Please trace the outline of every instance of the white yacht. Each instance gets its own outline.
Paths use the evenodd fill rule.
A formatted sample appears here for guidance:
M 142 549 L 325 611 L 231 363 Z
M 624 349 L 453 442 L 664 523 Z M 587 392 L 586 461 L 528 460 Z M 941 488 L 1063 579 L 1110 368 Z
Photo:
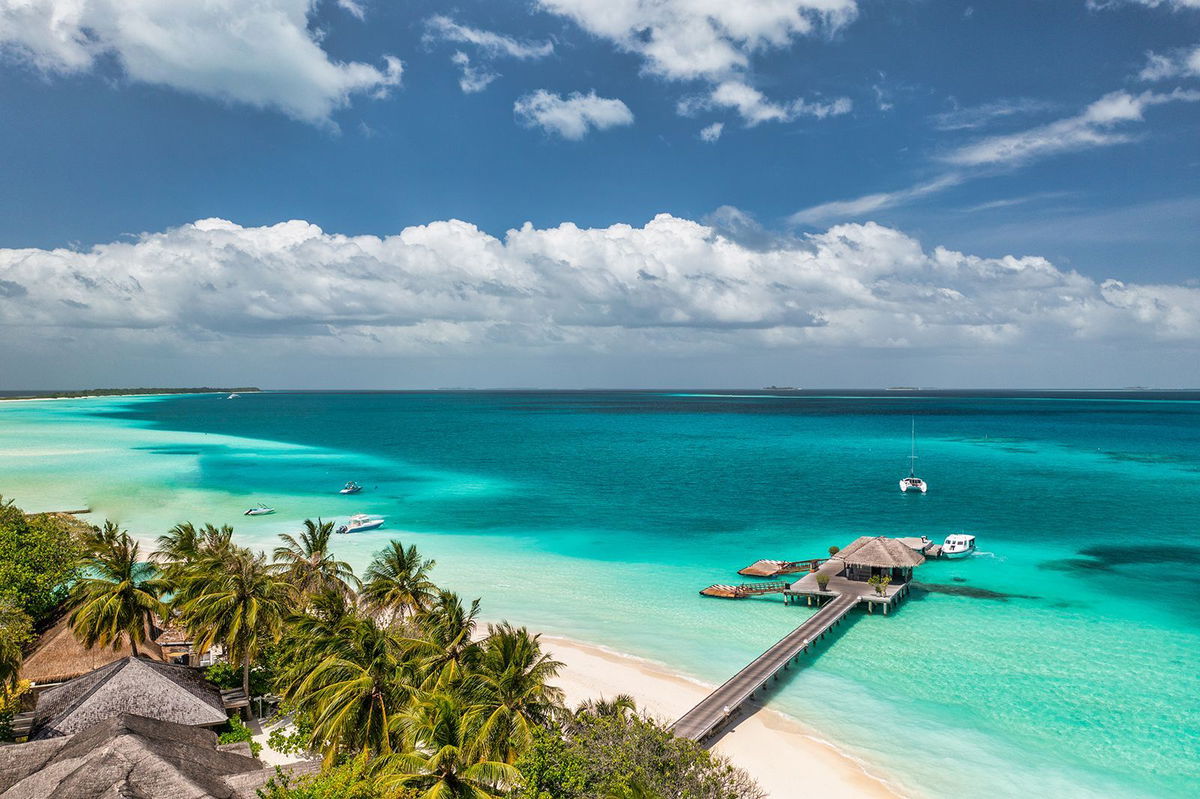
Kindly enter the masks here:
M 337 528 L 336 532 L 344 534 L 351 533 L 363 532 L 380 528 L 384 523 L 383 517 L 373 517 L 366 514 L 356 514 L 349 519 L 348 523 Z
M 346 495 L 358 493 L 362 491 L 362 486 L 358 484 L 354 481 L 350 481 L 345 484 L 344 488 L 339 491 L 340 494 Z
M 942 546 L 942 556 L 946 558 L 953 559 L 965 558 L 974 552 L 976 548 L 976 538 L 974 535 L 962 534 L 952 534 L 947 536 Z
M 275 509 L 261 503 L 245 511 L 244 515 L 249 516 L 256 516 L 267 515 L 275 513 Z
M 227 397 L 226 399 L 235 399 L 240 397 L 240 395 L 236 393 L 230 393 Z
M 928 485 L 925 481 L 915 475 L 915 460 L 918 458 L 915 454 L 915 417 L 912 423 L 912 433 L 910 459 L 910 475 L 898 481 L 901 492 L 906 492 L 915 491 L 923 494 L 927 492 Z

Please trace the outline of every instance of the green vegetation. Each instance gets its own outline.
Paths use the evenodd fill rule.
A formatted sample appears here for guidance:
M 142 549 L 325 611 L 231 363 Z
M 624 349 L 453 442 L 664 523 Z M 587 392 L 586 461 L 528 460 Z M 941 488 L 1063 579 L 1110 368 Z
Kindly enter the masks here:
M 225 744 L 245 742 L 249 744 L 253 756 L 257 757 L 262 748 L 261 744 L 254 741 L 252 732 L 238 716 L 232 716 L 227 723 L 228 729 L 218 735 L 219 744 Z
M 877 595 L 882 596 L 884 595 L 887 588 L 891 581 L 891 577 L 887 575 L 874 575 L 867 580 L 868 584 L 873 586 Z
M 825 591 L 830 581 L 830 576 L 825 573 L 817 573 L 816 577 L 815 579 L 821 591 Z
M 206 675 L 224 688 L 240 684 L 250 696 L 277 693 L 295 725 L 273 731 L 268 742 L 281 751 L 321 753 L 325 766 L 319 774 L 296 779 L 279 775 L 259 794 L 266 799 L 744 799 L 763 797 L 749 777 L 637 712 L 630 697 L 589 703 L 571 712 L 553 682 L 561 666 L 543 650 L 538 635 L 505 622 L 479 629 L 479 599 L 468 602 L 436 586 L 430 576 L 435 562 L 395 540 L 376 555 L 361 583 L 347 563 L 335 559 L 328 548 L 333 526 L 319 520 L 282 539 L 272 558 L 234 544 L 232 528 L 180 524 L 158 539 L 158 549 L 146 563 L 136 541 L 114 524 L 76 530 L 57 517 L 27 517 L 9 504 L 0 509 L 0 682 L 13 687 L 22 650 L 37 623 L 49 619 L 56 603 L 65 599 L 75 634 L 95 647 L 144 643 L 154 616 L 187 627 L 199 651 L 221 645 L 229 659 L 208 669 Z M 250 731 L 233 719 L 221 742 L 250 741 Z M 0 692 L 0 727 L 16 692 Z

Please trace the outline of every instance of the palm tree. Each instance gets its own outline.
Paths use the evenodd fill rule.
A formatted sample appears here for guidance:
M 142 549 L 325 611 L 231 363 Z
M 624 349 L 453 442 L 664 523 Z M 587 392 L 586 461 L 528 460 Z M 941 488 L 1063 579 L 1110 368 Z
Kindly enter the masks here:
M 379 613 L 402 617 L 429 608 L 437 594 L 437 588 L 429 578 L 429 573 L 436 564 L 433 559 L 423 559 L 414 544 L 405 549 L 401 542 L 392 540 L 386 548 L 377 554 L 365 573 L 366 578 L 362 593 L 369 606 Z
M 574 711 L 576 715 L 588 714 L 596 718 L 603 718 L 626 719 L 636 712 L 636 701 L 630 694 L 616 694 L 610 701 L 602 698 L 586 700 L 578 705 Z
M 548 684 L 563 666 L 541 650 L 539 635 L 531 635 L 526 628 L 515 628 L 506 622 L 498 626 L 490 626 L 474 676 L 470 714 L 478 720 L 481 738 L 495 757 L 511 764 L 532 743 L 534 728 L 548 724 L 562 708 L 562 691 Z
M 0 702 L 4 697 L 5 691 L 16 687 L 19 681 L 19 674 L 23 659 L 22 644 L 30 637 L 32 629 L 31 619 L 16 603 L 12 597 L 0 595 Z
M 416 790 L 418 799 L 493 799 L 504 795 L 520 781 L 520 773 L 512 765 L 487 759 L 484 753 L 485 749 L 472 731 L 465 709 L 452 695 L 435 692 L 414 703 L 409 711 L 396 719 L 396 725 L 406 746 L 406 752 L 382 756 L 376 761 L 377 785 L 385 791 L 406 789 Z
M 480 651 L 480 644 L 473 639 L 480 608 L 479 599 L 473 600 L 469 608 L 464 607 L 458 595 L 451 592 L 439 591 L 430 607 L 415 618 L 420 637 L 410 640 L 414 649 L 423 659 L 423 665 L 427 678 L 423 687 L 427 690 L 432 690 L 432 685 L 440 681 L 444 686 L 457 680 L 464 666 L 468 667 L 476 661 Z
M 340 752 L 389 753 L 393 750 L 389 715 L 405 705 L 410 695 L 410 684 L 417 676 L 415 662 L 411 660 L 407 647 L 393 628 L 379 625 L 374 618 L 347 607 L 344 612 L 319 615 L 303 614 L 295 620 L 286 644 L 291 664 L 278 681 L 284 697 L 313 719 L 313 742 L 330 757 Z M 334 598 L 326 593 L 325 605 Z
M 301 596 L 308 597 L 326 589 L 334 589 L 346 592 L 351 585 L 356 587 L 360 584 L 349 564 L 335 559 L 329 550 L 330 539 L 334 531 L 334 522 L 306 519 L 298 539 L 289 534 L 281 534 L 284 545 L 274 549 L 274 558 L 277 571 L 288 579 Z
M 161 598 L 170 586 L 152 565 L 141 561 L 139 544 L 123 531 L 107 531 L 104 538 L 95 538 L 98 549 L 86 555 L 81 562 L 82 577 L 71 587 L 68 604 L 73 608 L 68 621 L 76 636 L 89 648 L 98 645 L 117 648 L 122 638 L 128 641 L 132 654 L 138 655 L 137 644 L 146 642 L 150 628 L 156 617 L 165 619 L 167 609 Z
M 262 645 L 278 637 L 292 596 L 287 586 L 274 575 L 263 553 L 232 545 L 220 555 L 204 555 L 185 570 L 179 591 L 180 599 L 177 606 L 182 621 L 195 638 L 195 646 L 201 652 L 219 643 L 224 645 L 232 659 L 242 661 L 243 689 L 248 697 L 250 664 Z

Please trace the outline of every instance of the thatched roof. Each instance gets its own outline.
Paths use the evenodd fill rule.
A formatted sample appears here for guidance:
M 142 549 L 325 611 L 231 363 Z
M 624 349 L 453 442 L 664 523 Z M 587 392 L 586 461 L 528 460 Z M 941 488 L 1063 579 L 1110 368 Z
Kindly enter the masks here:
M 924 557 L 920 554 L 896 539 L 879 536 L 875 537 L 864 536 L 857 539 L 845 548 L 836 553 L 835 557 L 850 565 L 886 568 L 910 568 L 924 564 Z
M 46 691 L 40 695 L 35 709 L 31 738 L 40 739 L 75 734 L 103 720 L 123 714 L 129 714 L 191 726 L 206 726 L 224 723 L 227 719 L 219 690 L 192 668 L 140 658 L 129 657 L 112 663 Z
M 250 756 L 218 750 L 216 735 L 210 731 L 132 715 L 121 715 L 96 724 L 73 736 L 0 747 L 0 799 L 32 799 L 36 797 L 70 797 L 74 799 L 105 799 L 116 796 L 131 799 L 250 799 L 274 772 Z M 231 780 L 244 774 L 235 786 Z
M 68 617 L 64 617 L 41 636 L 34 650 L 21 666 L 21 677 L 37 684 L 49 684 L 61 682 L 85 674 L 114 661 L 130 656 L 132 651 L 123 640 L 115 650 L 109 647 L 96 647 L 88 649 L 74 635 L 68 623 Z M 139 653 L 160 661 L 165 660 L 161 647 L 148 641 L 138 647 Z

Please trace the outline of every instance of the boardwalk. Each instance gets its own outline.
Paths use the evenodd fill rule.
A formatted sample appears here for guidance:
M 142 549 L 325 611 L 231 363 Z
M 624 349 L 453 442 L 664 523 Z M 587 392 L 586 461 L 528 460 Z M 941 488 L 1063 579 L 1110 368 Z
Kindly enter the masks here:
M 700 741 L 712 733 L 738 708 L 817 639 L 845 616 L 861 600 L 858 595 L 847 593 L 838 596 L 730 679 L 674 723 L 671 728 L 677 736 Z

